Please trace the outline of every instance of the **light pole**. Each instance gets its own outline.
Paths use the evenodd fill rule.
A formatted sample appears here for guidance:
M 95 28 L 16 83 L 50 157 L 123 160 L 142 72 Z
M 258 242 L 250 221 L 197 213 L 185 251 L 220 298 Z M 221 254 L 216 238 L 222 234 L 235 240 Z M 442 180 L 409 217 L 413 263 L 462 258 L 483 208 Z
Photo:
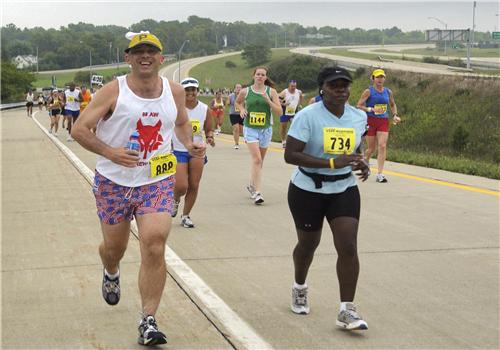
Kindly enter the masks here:
M 178 53 L 178 81 L 180 84 L 181 76 L 181 57 L 182 51 L 185 45 L 185 44 L 189 42 L 188 38 L 187 40 L 184 41 L 181 46 Z
M 108 64 L 109 64 L 113 63 L 111 62 L 112 48 L 112 42 L 109 42 L 109 55 Z
M 433 19 L 439 22 L 445 26 L 445 30 L 447 30 L 447 23 L 444 22 L 438 18 L 434 17 L 428 17 L 428 19 Z M 444 53 L 446 57 L 447 55 L 447 41 L 445 38 L 444 43 Z
M 89 88 L 92 88 L 92 58 L 91 49 L 89 49 Z
M 36 65 L 37 73 L 39 73 L 39 65 L 38 60 L 39 62 L 39 53 L 38 51 L 39 49 L 37 45 L 36 50 Z

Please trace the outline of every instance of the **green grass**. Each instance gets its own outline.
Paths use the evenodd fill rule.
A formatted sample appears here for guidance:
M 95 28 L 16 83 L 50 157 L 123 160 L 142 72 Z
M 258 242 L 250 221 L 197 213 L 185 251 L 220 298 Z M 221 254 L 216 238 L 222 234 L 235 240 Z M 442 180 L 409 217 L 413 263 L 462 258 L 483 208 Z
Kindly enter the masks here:
M 190 70 L 189 75 L 199 80 L 202 87 L 207 87 L 215 89 L 222 88 L 233 88 L 236 83 L 240 83 L 243 85 L 248 85 L 252 80 L 253 68 L 247 66 L 246 62 L 241 58 L 241 54 L 237 54 L 204 63 L 195 67 Z M 279 60 L 291 55 L 288 49 L 272 49 L 272 54 L 271 61 L 263 65 L 267 65 L 273 61 Z M 231 61 L 236 64 L 236 68 L 229 68 L 225 67 L 225 61 Z M 272 80 L 272 71 L 270 74 Z
M 356 52 L 350 51 L 346 49 L 326 49 L 318 51 L 321 53 L 336 55 L 347 57 L 358 58 L 362 59 L 377 60 L 379 55 L 366 53 Z
M 76 71 L 72 72 L 54 73 L 40 73 L 36 75 L 37 80 L 33 83 L 34 87 L 39 88 L 50 86 L 52 85 L 52 78 L 53 74 L 56 78 L 57 86 L 63 86 L 65 83 L 73 81 L 75 74 L 78 72 Z M 112 68 L 91 70 L 95 74 L 101 75 L 105 76 L 114 75 L 117 71 L 116 67 Z M 83 68 L 79 71 L 88 71 L 88 68 Z M 123 67 L 122 66 L 119 71 L 122 71 L 128 68 Z

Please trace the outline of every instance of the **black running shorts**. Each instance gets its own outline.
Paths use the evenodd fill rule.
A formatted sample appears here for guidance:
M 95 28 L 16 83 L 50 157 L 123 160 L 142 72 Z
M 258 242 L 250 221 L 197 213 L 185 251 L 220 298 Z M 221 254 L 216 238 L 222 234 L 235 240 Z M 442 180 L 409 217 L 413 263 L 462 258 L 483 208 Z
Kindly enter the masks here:
M 325 216 L 329 222 L 335 218 L 343 216 L 351 217 L 359 220 L 360 210 L 360 194 L 357 186 L 353 186 L 340 193 L 326 194 L 312 192 L 303 190 L 296 186 L 290 182 L 288 193 L 288 204 L 295 223 L 296 228 L 305 231 L 316 231 L 321 230 Z

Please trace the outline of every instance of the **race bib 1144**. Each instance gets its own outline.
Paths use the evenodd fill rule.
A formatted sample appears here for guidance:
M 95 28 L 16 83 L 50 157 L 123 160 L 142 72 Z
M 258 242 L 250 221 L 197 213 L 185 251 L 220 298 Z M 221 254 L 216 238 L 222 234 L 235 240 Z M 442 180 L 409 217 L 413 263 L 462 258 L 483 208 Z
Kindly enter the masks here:
M 264 126 L 266 121 L 266 113 L 264 112 L 250 112 L 249 119 L 249 125 L 254 126 Z

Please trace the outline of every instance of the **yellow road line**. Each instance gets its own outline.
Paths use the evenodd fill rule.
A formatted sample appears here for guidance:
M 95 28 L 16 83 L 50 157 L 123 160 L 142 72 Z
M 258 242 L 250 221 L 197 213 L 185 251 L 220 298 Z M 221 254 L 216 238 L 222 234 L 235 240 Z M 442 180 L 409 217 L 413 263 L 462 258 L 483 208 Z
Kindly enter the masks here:
M 430 183 L 443 186 L 479 193 L 500 197 L 500 191 L 489 190 L 467 185 L 458 184 L 441 180 L 432 179 L 411 175 L 406 174 L 393 171 L 384 170 L 385 173 L 398 177 L 409 179 L 422 182 Z M 233 142 L 232 138 L 231 140 L 219 137 L 221 136 L 220 134 L 216 141 L 220 141 L 228 143 L 232 143 Z M 283 152 L 283 149 L 270 146 L 269 150 L 276 152 Z M 371 168 L 372 172 L 376 170 L 376 168 Z

